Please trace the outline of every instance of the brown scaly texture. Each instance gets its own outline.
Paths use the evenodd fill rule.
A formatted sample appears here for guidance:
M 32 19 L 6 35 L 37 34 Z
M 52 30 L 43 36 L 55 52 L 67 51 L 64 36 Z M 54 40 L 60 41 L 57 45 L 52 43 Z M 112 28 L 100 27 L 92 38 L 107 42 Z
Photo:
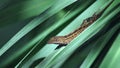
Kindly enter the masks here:
M 90 18 L 85 19 L 80 27 L 80 28 L 77 29 L 73 32 L 65 36 L 56 36 L 51 38 L 48 42 L 48 44 L 68 44 L 70 42 L 83 31 L 95 21 L 99 18 L 100 18 L 100 17 L 108 6 L 114 1 L 112 0 L 103 10 L 98 13 L 93 14 L 92 17 L 88 17 Z
M 98 18 L 95 14 L 94 17 L 90 17 L 84 20 L 80 28 L 77 29 L 73 32 L 65 36 L 56 36 L 51 38 L 48 42 L 48 44 L 54 43 L 55 44 L 67 44 L 77 36 L 83 31 L 90 25 L 95 21 L 96 21 L 97 17 Z

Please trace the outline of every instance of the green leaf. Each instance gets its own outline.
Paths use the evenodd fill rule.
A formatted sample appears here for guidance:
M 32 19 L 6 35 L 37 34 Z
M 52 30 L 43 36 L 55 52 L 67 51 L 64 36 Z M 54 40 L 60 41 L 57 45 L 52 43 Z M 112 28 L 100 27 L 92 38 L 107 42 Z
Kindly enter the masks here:
M 114 11 L 104 19 L 101 18 L 94 23 L 94 24 L 89 27 L 84 31 L 76 38 L 69 44 L 57 55 L 56 54 L 56 58 L 55 56 L 53 60 L 50 60 L 52 61 L 48 64 L 45 64 L 44 62 L 41 62 L 39 66 L 37 67 L 40 67 L 42 63 L 44 63 L 44 65 L 46 65 L 41 67 L 46 68 L 47 66 L 47 68 L 51 67 L 55 65 L 56 65 L 60 60 L 61 64 L 66 60 L 67 60 L 68 57 L 81 45 L 87 40 L 93 36 L 94 35 L 108 23 L 109 23 L 110 19 L 111 19 L 120 11 L 118 7 L 115 11 Z M 72 22 L 78 21 L 76 22 L 81 22 L 77 20 L 77 19 L 79 18 L 80 20 L 81 18 L 78 17 L 78 18 L 76 18 L 76 20 Z M 83 17 L 81 13 L 81 17 L 84 18 L 84 15 Z M 89 14 L 85 15 L 87 16 Z M 97 23 L 100 22 L 102 23 Z M 66 31 L 68 34 L 67 30 Z M 89 12 L 85 12 L 87 13 Z M 85 14 L 84 12 L 83 14 Z
M 24 51 L 25 51 L 27 46 L 28 49 L 28 46 L 32 46 L 33 45 L 39 41 L 40 44 L 41 40 L 42 42 L 43 40 L 48 34 L 54 30 L 59 27 L 60 29 L 61 27 L 59 26 L 66 24 L 64 23 L 69 23 L 65 21 L 67 21 L 78 14 L 79 13 L 81 13 L 88 5 L 92 3 L 92 1 L 88 2 L 90 1 L 87 1 L 86 4 L 82 4 L 82 6 L 80 3 L 81 6 L 75 10 L 73 12 L 73 8 L 76 8 L 74 7 L 79 5 L 74 4 L 76 5 L 72 7 L 70 11 L 68 11 L 64 17 L 57 22 L 55 23 L 57 24 L 54 24 L 49 28 L 42 33 L 38 34 L 40 35 L 38 36 L 29 43 L 30 44 L 25 45 L 26 47 L 24 47 Z M 36 58 L 37 56 L 39 60 L 41 56 L 41 58 L 48 56 L 56 47 L 57 46 L 51 45 L 52 46 L 46 45 L 45 44 L 44 48 L 42 48 L 34 57 L 33 55 L 33 59 L 32 57 L 29 62 L 28 60 L 26 64 L 24 63 L 26 58 L 22 58 L 25 59 L 19 63 L 19 67 L 21 64 L 25 64 L 23 65 L 28 66 L 36 60 L 35 56 Z M 34 50 L 36 46 L 38 46 L 40 45 L 38 44 L 34 46 Z M 31 56 L 26 55 L 29 57 Z M 47 51 L 45 51 L 46 49 Z M 47 52 L 47 54 L 45 53 Z M 39 54 L 39 58 L 38 56 Z
M 119 63 L 120 61 L 119 56 L 120 58 L 120 42 L 119 44 L 120 40 L 120 33 L 119 33 L 116 39 L 113 43 L 111 48 L 109 50 L 102 62 L 100 66 L 100 68 L 119 68 L 120 67 Z
M 118 29 L 119 29 L 120 25 L 119 23 L 109 31 L 104 35 L 98 39 L 96 43 L 92 45 L 94 45 L 94 46 L 84 61 L 80 67 L 81 68 L 90 68 L 90 67 L 93 63 L 99 54 L 108 42 L 109 40 Z
M 31 1 L 25 0 L 24 1 L 23 0 L 19 1 L 14 4 L 13 4 L 6 8 L 2 10 L 1 8 L 0 14 L 0 18 L 1 16 L 0 21 L 2 24 L 0 24 L 0 26 L 7 25 L 11 23 L 12 23 L 24 20 L 34 16 L 36 16 L 40 14 L 46 10 L 51 7 L 51 4 L 52 6 L 55 1 L 56 0 L 43 0 L 45 1 L 41 0 L 29 0 Z M 5 23 L 2 23 L 3 22 Z
M 34 19 L 24 27 L 15 35 L 4 45 L 3 46 L 0 50 L 0 56 L 4 53 L 13 45 L 25 35 L 29 32 L 40 24 L 48 18 L 62 9 L 74 2 L 76 1 L 74 0 L 69 1 L 71 0 L 67 1 L 69 0 L 65 0 L 64 2 L 58 5 L 57 4 L 61 2 L 59 1 L 58 1 L 52 6 L 51 7 L 47 12 L 44 12 L 46 13 Z M 54 12 L 53 13 L 53 11 L 54 11 Z

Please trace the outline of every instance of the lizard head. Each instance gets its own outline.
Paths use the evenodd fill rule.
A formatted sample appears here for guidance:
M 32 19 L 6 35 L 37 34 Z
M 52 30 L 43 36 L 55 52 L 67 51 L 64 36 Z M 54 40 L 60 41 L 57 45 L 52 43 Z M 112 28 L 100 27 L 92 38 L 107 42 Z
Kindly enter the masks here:
M 63 41 L 65 40 L 64 36 L 54 36 L 56 37 L 52 37 L 48 42 L 48 44 L 67 44 Z

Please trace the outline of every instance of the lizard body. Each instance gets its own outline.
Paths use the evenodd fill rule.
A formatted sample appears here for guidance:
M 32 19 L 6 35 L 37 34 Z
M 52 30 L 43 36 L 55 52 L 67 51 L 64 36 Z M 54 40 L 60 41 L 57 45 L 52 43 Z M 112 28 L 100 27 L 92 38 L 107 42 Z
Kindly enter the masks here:
M 101 17 L 101 16 L 104 12 L 107 7 L 108 9 L 108 6 L 114 1 L 112 0 L 107 4 L 108 5 L 103 8 L 105 9 L 102 9 L 102 10 L 95 13 L 90 17 L 84 20 L 81 26 L 77 29 L 71 33 L 65 36 L 56 36 L 51 38 L 48 42 L 48 44 L 59 44 L 64 45 L 69 43 L 83 31 L 89 26 L 93 23 L 99 18 Z

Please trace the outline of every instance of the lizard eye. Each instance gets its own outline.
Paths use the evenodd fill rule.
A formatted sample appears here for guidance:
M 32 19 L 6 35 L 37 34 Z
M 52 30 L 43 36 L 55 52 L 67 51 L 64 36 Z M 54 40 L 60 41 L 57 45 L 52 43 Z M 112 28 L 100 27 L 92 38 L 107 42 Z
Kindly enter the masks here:
M 93 18 L 94 17 L 90 17 L 86 19 L 88 23 L 89 22 L 93 19 Z

